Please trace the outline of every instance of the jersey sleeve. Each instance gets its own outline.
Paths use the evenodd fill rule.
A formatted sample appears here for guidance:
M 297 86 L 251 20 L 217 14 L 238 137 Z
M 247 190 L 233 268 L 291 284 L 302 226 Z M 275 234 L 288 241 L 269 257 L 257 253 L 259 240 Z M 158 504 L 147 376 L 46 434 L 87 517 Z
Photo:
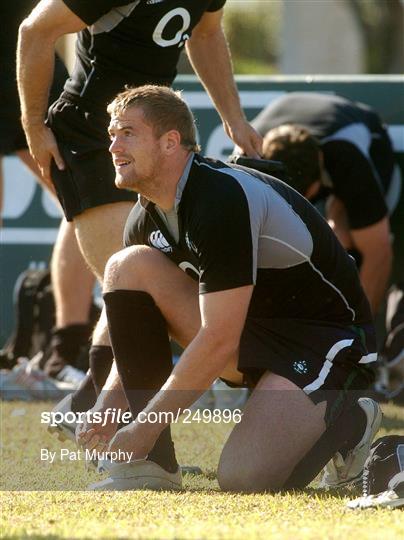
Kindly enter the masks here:
M 123 237 L 123 247 L 128 247 L 133 245 L 146 244 L 144 236 L 141 232 L 146 216 L 145 211 L 138 201 L 134 206 L 129 214 L 124 228 Z
M 253 227 L 251 222 L 247 198 L 240 186 L 234 185 L 230 196 L 217 197 L 209 199 L 209 204 L 204 203 L 198 207 L 188 239 L 191 248 L 197 256 L 199 265 L 199 290 L 200 294 L 216 292 L 254 284 L 256 277 L 257 234 L 254 234 Z
M 333 192 L 344 204 L 347 212 L 350 228 L 355 229 L 364 228 L 376 223 L 389 214 L 384 197 L 381 184 L 371 163 L 361 151 L 352 144 L 346 141 L 333 140 L 323 146 L 325 168 L 330 174 L 333 185 Z
M 124 0 L 63 0 L 64 4 L 87 25 L 91 25 L 104 15 L 114 8 L 132 3 L 133 3 L 133 0 L 126 1 Z

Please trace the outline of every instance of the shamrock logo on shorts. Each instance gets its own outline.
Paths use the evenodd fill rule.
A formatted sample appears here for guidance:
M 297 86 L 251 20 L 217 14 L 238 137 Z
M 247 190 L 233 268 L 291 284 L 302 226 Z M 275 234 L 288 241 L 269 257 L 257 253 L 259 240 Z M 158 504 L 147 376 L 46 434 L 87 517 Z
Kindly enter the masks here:
M 308 370 L 307 364 L 305 360 L 300 360 L 302 361 L 297 361 L 293 363 L 293 367 L 296 372 L 300 374 L 305 374 L 309 371 Z

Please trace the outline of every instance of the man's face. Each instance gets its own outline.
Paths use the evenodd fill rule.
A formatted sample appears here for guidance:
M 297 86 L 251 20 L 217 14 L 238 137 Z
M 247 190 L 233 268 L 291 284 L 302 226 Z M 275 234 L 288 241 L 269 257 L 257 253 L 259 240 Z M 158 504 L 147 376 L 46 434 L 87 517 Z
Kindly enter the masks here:
M 161 151 L 158 138 L 155 137 L 152 127 L 145 122 L 142 109 L 138 107 L 129 107 L 119 116 L 111 118 L 108 130 L 111 140 L 109 151 L 111 152 L 116 173 L 115 183 L 118 188 L 134 190 L 142 193 L 154 180 L 161 161 Z

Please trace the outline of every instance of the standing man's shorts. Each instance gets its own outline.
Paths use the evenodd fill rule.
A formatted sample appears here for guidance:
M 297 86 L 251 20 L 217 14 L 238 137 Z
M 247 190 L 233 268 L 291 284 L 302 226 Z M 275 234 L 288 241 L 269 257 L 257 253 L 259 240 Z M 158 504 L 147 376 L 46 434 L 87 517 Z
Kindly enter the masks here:
M 351 406 L 364 392 L 374 380 L 373 367 L 377 358 L 376 338 L 373 325 L 353 326 L 348 327 L 328 322 L 311 321 L 302 319 L 268 319 L 248 318 L 241 338 L 238 370 L 245 374 L 245 380 L 249 386 L 254 386 L 264 372 L 268 370 L 289 380 L 304 391 L 315 404 L 325 401 L 327 405 L 325 420 L 328 426 L 347 407 Z
M 53 161 L 51 172 L 52 180 L 67 220 L 72 221 L 74 217 L 88 209 L 106 204 L 124 201 L 137 201 L 137 194 L 133 192 L 116 188 L 115 183 L 115 172 L 111 155 L 108 150 L 109 144 L 107 129 L 109 124 L 109 117 L 106 111 L 85 110 L 83 104 L 75 104 L 65 93 L 50 107 L 47 124 L 52 130 L 57 140 L 59 149 L 66 166 L 61 172 Z

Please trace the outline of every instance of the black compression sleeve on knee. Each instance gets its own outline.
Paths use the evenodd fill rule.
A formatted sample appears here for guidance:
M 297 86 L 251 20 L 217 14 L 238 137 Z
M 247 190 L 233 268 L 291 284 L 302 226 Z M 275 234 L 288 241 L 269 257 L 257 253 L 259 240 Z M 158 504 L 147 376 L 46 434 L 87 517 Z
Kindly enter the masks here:
M 104 298 L 108 321 L 109 333 L 117 367 L 133 418 L 138 415 L 166 381 L 172 370 L 172 358 L 169 339 L 166 326 L 166 322 L 151 296 L 147 292 L 128 290 L 118 290 L 104 294 Z M 161 434 L 149 456 L 150 460 L 154 461 L 169 471 L 176 471 L 178 466 L 175 455 L 169 426 Z
M 90 373 L 88 372 L 72 396 L 72 412 L 83 412 L 88 410 L 92 408 L 97 398 L 95 388 L 93 383 L 93 379 Z
M 365 414 L 361 407 L 356 402 L 353 406 L 341 413 L 334 423 L 329 426 L 320 438 L 311 449 L 296 466 L 287 480 L 282 489 L 301 489 L 308 485 L 319 473 L 328 462 L 338 451 L 342 452 L 346 449 L 352 449 L 360 440 L 366 428 L 367 419 Z
M 94 345 L 90 348 L 89 355 L 89 364 L 94 385 L 97 396 L 99 396 L 110 372 L 113 360 L 113 352 L 111 346 Z
M 113 358 L 112 348 L 109 346 L 93 346 L 89 349 L 89 357 L 90 373 L 88 373 L 72 396 L 72 408 L 74 412 L 79 412 L 86 411 L 92 408 L 105 383 L 111 369 Z

